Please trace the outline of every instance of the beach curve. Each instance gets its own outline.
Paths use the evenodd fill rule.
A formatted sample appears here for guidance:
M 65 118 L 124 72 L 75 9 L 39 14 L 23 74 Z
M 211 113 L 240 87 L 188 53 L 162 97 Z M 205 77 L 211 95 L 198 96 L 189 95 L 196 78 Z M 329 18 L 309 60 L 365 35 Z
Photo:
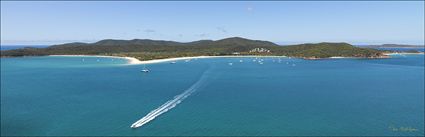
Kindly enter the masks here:
M 117 58 L 124 59 L 128 61 L 128 64 L 125 65 L 130 65 L 149 64 L 154 64 L 159 63 L 176 61 L 183 60 L 199 59 L 206 58 L 223 58 L 230 57 L 234 58 L 251 57 L 268 57 L 266 58 L 275 57 L 277 58 L 282 57 L 287 57 L 285 56 L 244 56 L 203 56 L 185 57 L 168 58 L 162 59 L 156 59 L 152 60 L 140 61 L 139 59 L 132 57 L 125 57 L 115 56 L 97 55 L 50 55 L 48 56 L 53 56 L 72 57 L 100 57 Z

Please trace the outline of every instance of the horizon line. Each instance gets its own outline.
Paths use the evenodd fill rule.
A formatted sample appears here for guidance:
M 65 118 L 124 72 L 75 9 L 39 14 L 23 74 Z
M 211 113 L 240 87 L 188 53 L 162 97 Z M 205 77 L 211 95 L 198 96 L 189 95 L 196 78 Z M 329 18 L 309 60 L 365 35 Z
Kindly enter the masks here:
M 165 39 L 161 39 L 139 38 L 124 39 L 116 38 L 108 38 L 97 40 L 91 39 L 93 40 L 3 40 L 0 42 L 0 46 L 45 46 L 58 45 L 70 43 L 89 43 L 87 44 L 98 42 L 104 40 L 147 40 L 168 41 L 179 42 L 184 43 L 205 40 L 209 40 L 216 41 L 231 38 L 239 38 L 251 40 L 258 40 L 272 42 L 278 45 L 294 45 L 298 44 L 319 43 L 347 43 L 353 45 L 375 45 L 392 44 L 409 45 L 413 45 L 424 46 L 425 42 L 384 42 L 381 40 L 377 40 L 376 42 L 346 41 L 325 40 L 321 41 L 272 41 L 261 39 L 254 39 L 237 36 L 232 36 L 234 37 L 228 37 L 217 39 L 202 39 L 187 41 L 169 40 Z M 369 40 L 364 40 L 367 41 L 371 41 Z

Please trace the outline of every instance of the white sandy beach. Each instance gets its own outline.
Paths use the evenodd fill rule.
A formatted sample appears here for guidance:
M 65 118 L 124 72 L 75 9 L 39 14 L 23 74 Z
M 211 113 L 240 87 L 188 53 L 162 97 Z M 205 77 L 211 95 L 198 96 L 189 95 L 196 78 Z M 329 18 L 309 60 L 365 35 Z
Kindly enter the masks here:
M 159 63 L 176 61 L 181 60 L 202 59 L 200 58 L 231 58 L 229 57 L 235 58 L 248 57 L 252 58 L 252 57 L 271 58 L 276 58 L 287 57 L 285 56 L 204 56 L 186 57 L 169 58 L 165 59 L 157 59 L 153 60 L 141 61 L 135 58 L 131 57 L 126 57 L 112 56 L 94 55 L 48 55 L 51 56 L 56 56 L 75 57 L 102 57 L 115 58 L 119 58 L 128 60 L 128 65 L 148 64 L 152 64 Z
M 420 52 L 418 53 L 384 53 L 384 55 L 401 55 L 414 54 L 424 54 L 424 52 Z
M 117 58 L 124 59 L 128 60 L 128 63 L 131 64 L 142 64 L 142 61 L 139 60 L 135 58 L 130 57 L 126 57 L 112 56 L 95 55 L 94 55 L 48 55 L 51 56 L 57 56 L 72 57 L 98 57 L 113 58 Z
M 330 57 L 328 58 L 335 59 L 340 59 L 345 58 L 349 58 L 351 57 L 347 57 L 337 56 L 333 56 L 335 57 Z
M 49 55 L 52 56 L 57 56 L 76 57 L 83 57 L 81 56 L 88 57 L 100 57 L 115 58 L 119 58 L 128 60 L 128 64 L 125 65 L 129 65 L 148 64 L 162 63 L 165 62 L 169 62 L 183 60 L 199 59 L 204 58 L 241 58 L 245 57 L 250 58 L 256 58 L 254 57 L 261 58 L 277 58 L 288 57 L 286 56 L 255 56 L 251 55 L 245 56 L 204 56 L 184 57 L 171 58 L 161 59 L 157 59 L 151 60 L 141 61 L 133 57 L 124 57 L 114 56 L 94 55 Z M 423 53 L 388 53 L 383 55 L 388 55 L 407 54 L 425 54 Z M 335 59 L 352 58 L 356 58 L 354 57 L 346 57 L 337 56 L 333 57 L 328 57 L 331 59 Z

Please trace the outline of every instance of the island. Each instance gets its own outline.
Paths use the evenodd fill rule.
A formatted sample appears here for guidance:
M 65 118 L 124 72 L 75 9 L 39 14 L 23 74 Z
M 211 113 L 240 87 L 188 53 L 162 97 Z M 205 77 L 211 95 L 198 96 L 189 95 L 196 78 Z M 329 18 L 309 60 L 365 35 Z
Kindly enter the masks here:
M 46 48 L 29 48 L 10 50 L 1 51 L 1 57 L 37 56 L 52 55 L 96 55 L 109 56 L 132 57 L 142 61 L 160 59 L 183 57 L 208 56 L 246 56 L 250 55 L 257 56 L 281 56 L 294 57 L 306 59 L 321 59 L 335 57 L 377 58 L 388 58 L 389 56 L 384 54 L 385 52 L 375 49 L 357 47 L 347 43 L 330 43 L 328 42 L 291 45 L 282 46 L 269 41 L 255 40 L 237 37 L 232 37 L 219 40 L 202 40 L 190 42 L 180 42 L 160 40 L 141 39 L 125 40 L 117 40 L 109 39 L 103 40 L 93 43 L 82 43 L 78 42 L 74 43 L 69 43 L 57 45 L 53 45 Z
M 425 48 L 425 46 L 423 45 L 415 45 L 399 44 L 384 44 L 380 45 L 366 45 L 360 46 L 358 47 L 373 48 Z

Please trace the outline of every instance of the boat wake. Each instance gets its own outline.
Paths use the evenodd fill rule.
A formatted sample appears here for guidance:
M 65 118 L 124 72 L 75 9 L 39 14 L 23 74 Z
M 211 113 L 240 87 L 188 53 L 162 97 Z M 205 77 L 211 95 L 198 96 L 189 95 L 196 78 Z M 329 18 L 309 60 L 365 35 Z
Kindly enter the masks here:
M 150 112 L 145 116 L 131 125 L 131 128 L 136 128 L 140 127 L 154 119 L 160 115 L 168 111 L 173 108 L 180 103 L 186 98 L 194 92 L 205 82 L 207 70 L 202 75 L 200 79 L 189 88 L 182 93 L 176 96 L 171 100 L 168 101 L 159 107 L 155 109 Z

